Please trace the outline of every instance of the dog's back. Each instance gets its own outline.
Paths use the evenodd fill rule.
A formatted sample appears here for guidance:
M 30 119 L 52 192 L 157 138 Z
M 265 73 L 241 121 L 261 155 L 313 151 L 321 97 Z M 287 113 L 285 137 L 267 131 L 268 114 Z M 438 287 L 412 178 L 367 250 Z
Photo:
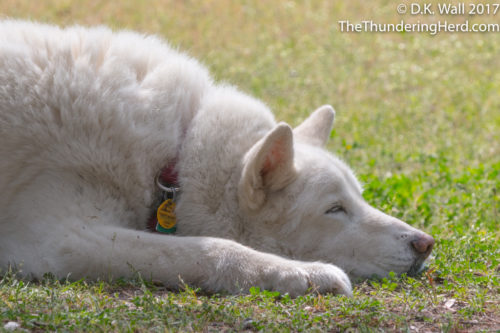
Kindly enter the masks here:
M 172 50 L 164 43 L 152 37 L 147 38 L 128 32 L 114 33 L 106 28 L 87 29 L 78 27 L 63 30 L 56 27 L 17 21 L 5 21 L 0 23 L 0 172 L 0 187 L 3 193 L 0 197 L 0 223 L 6 223 L 4 217 L 22 209 L 24 198 L 17 205 L 16 198 L 22 194 L 29 182 L 45 173 L 61 173 L 68 172 L 83 179 L 77 181 L 105 183 L 107 191 L 116 190 L 115 196 L 130 195 L 127 199 L 132 206 L 147 206 L 148 195 L 143 194 L 149 190 L 153 173 L 175 156 L 182 136 L 210 83 L 207 72 L 193 60 Z

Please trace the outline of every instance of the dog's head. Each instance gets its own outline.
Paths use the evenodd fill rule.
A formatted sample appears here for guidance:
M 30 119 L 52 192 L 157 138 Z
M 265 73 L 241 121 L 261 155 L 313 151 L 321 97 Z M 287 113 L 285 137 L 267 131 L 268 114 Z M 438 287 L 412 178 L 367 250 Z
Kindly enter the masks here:
M 274 247 L 275 251 L 297 259 L 322 261 L 338 265 L 353 277 L 386 276 L 390 271 L 413 274 L 419 271 L 425 259 L 430 255 L 434 242 L 433 238 L 398 219 L 387 215 L 369 205 L 362 197 L 362 188 L 353 173 L 345 163 L 323 149 L 331 130 L 335 114 L 331 106 L 323 106 L 314 112 L 307 120 L 294 130 L 282 123 L 278 125 L 250 149 L 246 155 L 238 190 L 239 205 L 245 216 L 245 228 L 249 228 L 249 233 L 262 237 L 262 241 L 254 240 L 255 247 Z

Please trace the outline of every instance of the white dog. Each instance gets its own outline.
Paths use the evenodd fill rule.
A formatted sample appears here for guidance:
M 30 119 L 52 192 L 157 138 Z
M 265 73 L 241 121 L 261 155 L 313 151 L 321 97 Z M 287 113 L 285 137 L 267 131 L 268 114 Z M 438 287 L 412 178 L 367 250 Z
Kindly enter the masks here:
M 265 105 L 231 87 L 214 84 L 207 71 L 194 60 L 174 50 L 159 39 L 128 32 L 114 33 L 105 28 L 74 27 L 66 29 L 8 19 L 0 23 L 0 270 L 14 266 L 27 276 L 39 277 L 47 271 L 61 277 L 98 279 L 133 275 L 135 271 L 175 289 L 179 284 L 179 279 L 209 291 L 245 292 L 252 285 L 298 295 L 313 287 L 320 291 L 351 295 L 351 285 L 348 277 L 385 276 L 389 271 L 416 273 L 433 247 L 433 238 L 395 218 L 378 211 L 363 200 L 359 183 L 346 165 L 323 149 L 332 127 L 334 112 L 330 106 L 322 106 L 294 131 L 285 123 L 276 124 L 271 113 Z

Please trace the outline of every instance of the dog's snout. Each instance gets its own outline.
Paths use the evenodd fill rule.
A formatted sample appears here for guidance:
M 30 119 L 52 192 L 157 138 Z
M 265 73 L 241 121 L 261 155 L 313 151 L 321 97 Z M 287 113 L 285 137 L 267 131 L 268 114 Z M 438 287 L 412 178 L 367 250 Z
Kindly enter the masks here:
M 425 257 L 425 258 L 429 256 L 430 252 L 431 252 L 435 242 L 434 238 L 426 234 L 423 234 L 418 236 L 410 242 L 414 250 L 420 255 Z

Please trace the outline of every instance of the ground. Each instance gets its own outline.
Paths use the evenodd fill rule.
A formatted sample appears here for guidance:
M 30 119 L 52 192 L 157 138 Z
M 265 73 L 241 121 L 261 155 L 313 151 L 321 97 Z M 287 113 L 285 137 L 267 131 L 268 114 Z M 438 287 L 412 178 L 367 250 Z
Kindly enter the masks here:
M 432 234 L 437 240 L 427 272 L 417 277 L 392 277 L 388 279 L 362 281 L 355 285 L 353 298 L 311 294 L 295 299 L 265 291 L 253 290 L 250 296 L 206 295 L 187 287 L 180 293 L 168 291 L 146 279 L 106 282 L 59 282 L 49 278 L 36 282 L 19 280 L 6 272 L 0 284 L 0 329 L 11 320 L 27 330 L 150 331 L 178 330 L 189 331 L 275 330 L 280 331 L 404 331 L 417 332 L 500 331 L 500 157 L 500 33 L 402 33 L 349 33 L 340 31 L 339 20 L 372 20 L 379 23 L 420 22 L 432 23 L 437 21 L 482 23 L 499 22 L 500 14 L 440 16 L 398 14 L 395 2 L 381 1 L 199 1 L 142 1 L 124 0 L 119 2 L 48 0 L 2 0 L 0 12 L 5 16 L 62 24 L 100 24 L 158 34 L 204 62 L 219 80 L 226 81 L 263 100 L 275 111 L 277 118 L 296 126 L 317 106 L 328 103 L 337 109 L 336 123 L 328 148 L 351 165 L 364 185 L 366 200 L 376 207 Z

